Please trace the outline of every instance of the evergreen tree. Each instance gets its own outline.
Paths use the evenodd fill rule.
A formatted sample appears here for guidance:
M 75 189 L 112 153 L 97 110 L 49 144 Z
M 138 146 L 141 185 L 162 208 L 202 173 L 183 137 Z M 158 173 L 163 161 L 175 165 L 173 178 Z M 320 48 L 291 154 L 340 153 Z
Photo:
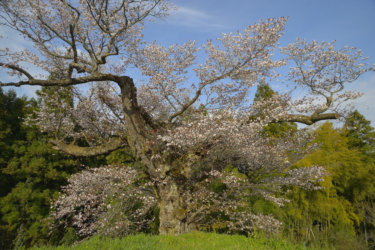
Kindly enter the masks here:
M 25 98 L 17 98 L 16 93 L 12 90 L 5 93 L 0 88 L 0 199 L 8 193 L 15 186 L 16 182 L 15 178 L 12 176 L 3 172 L 3 171 L 7 166 L 8 161 L 12 158 L 14 151 L 12 147 L 13 142 L 22 139 L 24 134 L 21 128 L 21 121 L 25 115 L 25 108 L 27 103 Z M 10 244 L 11 240 L 8 240 L 11 238 L 5 224 L 0 220 L 0 249 L 1 249 Z M 2 216 L 2 212 L 0 209 L 0 219 Z
M 363 218 L 359 229 L 364 239 L 369 247 L 375 247 L 375 208 L 374 204 L 375 200 L 375 132 L 370 121 L 365 119 L 365 117 L 356 110 L 349 114 L 343 128 L 343 133 L 348 139 L 348 143 L 349 147 L 360 152 L 362 160 L 365 162 L 365 168 L 357 174 L 362 176 L 353 183 L 353 190 L 357 192 L 352 194 L 353 198 L 353 202 L 359 214 Z M 364 191 L 362 192 L 358 192 L 359 189 Z
M 28 116 L 33 116 L 35 111 L 40 108 L 40 104 L 45 101 L 46 97 L 55 96 L 61 105 L 73 105 L 72 88 L 44 87 L 36 93 L 41 97 L 37 100 L 28 100 L 24 97 L 18 98 L 13 90 L 4 94 L 0 88 L 0 212 L 0 249 L 6 249 L 14 247 L 28 247 L 49 242 L 58 243 L 66 232 L 62 231 L 59 235 L 50 235 L 50 222 L 48 218 L 50 211 L 51 201 L 57 197 L 62 186 L 66 185 L 70 175 L 80 170 L 85 166 L 96 167 L 107 164 L 118 163 L 131 163 L 135 161 L 127 147 L 113 152 L 107 156 L 100 156 L 89 158 L 83 158 L 68 156 L 54 149 L 48 140 L 48 135 L 39 131 L 35 126 L 23 123 Z M 62 107 L 46 104 L 49 109 L 58 109 Z M 86 144 L 83 140 L 79 143 Z
M 40 132 L 34 126 L 28 126 L 23 123 L 26 116 L 31 115 L 37 107 L 37 102 L 34 100 L 28 100 L 24 97 L 18 98 L 13 90 L 4 94 L 0 88 L 0 203 L 0 214 L 1 218 L 0 227 L 1 232 L 0 243 L 0 248 L 7 248 L 24 246 L 28 247 L 35 244 L 47 242 L 48 236 L 48 222 L 46 219 L 49 213 L 51 199 L 56 197 L 61 185 L 66 184 L 66 181 L 70 174 L 76 171 L 79 164 L 79 160 L 63 155 L 57 151 L 48 143 L 46 135 Z
M 285 136 L 292 131 L 297 131 L 297 125 L 296 123 L 288 122 L 280 122 L 276 123 L 273 123 L 269 124 L 263 128 L 263 132 L 264 136 L 269 137 L 281 137 Z M 257 90 L 255 94 L 254 100 L 255 102 L 270 99 L 274 94 L 278 94 L 266 83 L 265 83 L 258 85 Z
M 343 129 L 347 132 L 348 144 L 351 148 L 355 148 L 361 151 L 374 159 L 375 153 L 375 133 L 374 128 L 370 125 L 371 123 L 370 121 L 365 119 L 365 117 L 356 110 L 349 114 L 347 118 Z
M 27 102 L 25 98 L 17 98 L 16 93 L 12 90 L 8 91 L 7 93 L 3 93 L 3 89 L 0 89 L 0 171 L 5 168 L 13 153 L 13 150 L 11 146 L 13 141 L 22 139 L 24 132 L 21 128 L 21 122 L 25 115 L 25 109 Z M 4 195 L 9 192 L 10 188 L 14 185 L 14 182 L 10 176 L 3 173 L 0 176 L 0 197 Z

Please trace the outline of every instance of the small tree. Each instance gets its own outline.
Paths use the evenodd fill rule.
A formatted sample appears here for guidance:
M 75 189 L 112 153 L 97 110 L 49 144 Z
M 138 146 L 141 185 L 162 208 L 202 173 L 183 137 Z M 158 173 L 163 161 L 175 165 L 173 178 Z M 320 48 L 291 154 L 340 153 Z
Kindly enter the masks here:
M 98 233 L 103 235 L 118 236 L 122 236 L 136 232 L 144 232 L 149 230 L 149 224 L 154 220 L 153 211 L 156 201 L 149 183 L 143 183 L 137 175 L 137 171 L 125 166 L 110 166 L 112 165 L 89 170 L 85 170 L 72 176 L 69 180 L 69 184 L 63 188 L 63 194 L 55 201 L 53 205 L 55 212 L 52 213 L 52 218 L 56 220 L 52 228 L 63 231 L 67 228 L 74 228 L 79 237 L 86 237 Z
M 144 172 L 153 183 L 160 210 L 160 233 L 182 233 L 195 228 L 210 204 L 215 204 L 229 214 L 238 209 L 238 205 L 231 202 L 244 187 L 248 194 L 259 194 L 278 202 L 282 201 L 273 195 L 281 190 L 283 184 L 296 184 L 309 188 L 313 187 L 309 180 L 318 181 L 322 175 L 322 169 L 318 167 L 291 170 L 286 154 L 292 148 L 302 145 L 304 136 L 300 135 L 272 142 L 261 136 L 260 132 L 266 124 L 283 121 L 303 123 L 309 125 L 321 120 L 340 118 L 338 106 L 345 100 L 357 98 L 359 94 L 351 91 L 343 92 L 344 84 L 355 81 L 359 76 L 370 69 L 365 63 L 360 52 L 353 48 L 335 49 L 334 43 L 297 41 L 280 50 L 287 56 L 280 60 L 273 58 L 272 54 L 284 29 L 287 18 L 269 19 L 247 27 L 243 32 L 225 34 L 215 42 L 209 41 L 202 46 L 207 57 L 198 65 L 196 53 L 199 49 L 195 42 L 164 47 L 155 43 L 148 44 L 142 41 L 142 27 L 147 20 L 165 18 L 174 6 L 165 0 L 117 1 L 21 0 L 9 0 L 0 2 L 2 24 L 12 28 L 34 43 L 34 50 L 10 51 L 3 47 L 0 52 L 0 66 L 21 78 L 18 82 L 0 82 L 1 86 L 37 85 L 44 86 L 74 86 L 86 83 L 92 83 L 90 92 L 86 96 L 74 88 L 75 102 L 72 107 L 49 110 L 48 105 L 42 109 L 36 122 L 45 131 L 53 135 L 52 143 L 62 151 L 75 156 L 92 156 L 106 153 L 128 145 L 144 166 Z M 289 77 L 297 87 L 304 88 L 307 96 L 294 101 L 287 95 L 275 94 L 267 100 L 249 102 L 249 89 L 256 84 L 276 77 L 273 70 L 285 65 L 289 59 L 296 64 L 290 68 Z M 217 195 L 208 191 L 202 183 L 224 176 L 227 189 L 226 194 Z M 222 174 L 228 163 L 244 165 L 246 180 L 234 175 Z M 144 84 L 135 84 L 125 70 L 132 66 L 137 67 L 149 81 Z M 23 66 L 22 62 L 29 62 L 55 77 L 36 77 Z M 190 82 L 190 72 L 195 72 L 197 82 Z M 79 144 L 83 139 L 88 143 L 86 148 Z M 261 113 L 265 114 L 256 119 L 249 119 Z

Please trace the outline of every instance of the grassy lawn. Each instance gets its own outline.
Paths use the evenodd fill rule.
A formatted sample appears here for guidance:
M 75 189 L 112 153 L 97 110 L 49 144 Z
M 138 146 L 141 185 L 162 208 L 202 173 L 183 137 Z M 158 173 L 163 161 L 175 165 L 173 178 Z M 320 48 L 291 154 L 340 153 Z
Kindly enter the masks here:
M 81 250 L 85 249 L 89 250 L 96 249 L 100 250 L 109 249 L 128 249 L 135 250 L 154 249 L 161 250 L 182 249 L 180 250 L 192 249 L 196 250 L 200 249 L 204 250 L 215 249 L 285 249 L 297 250 L 306 248 L 302 245 L 296 245 L 282 239 L 270 238 L 259 236 L 252 238 L 236 235 L 227 235 L 211 233 L 195 232 L 190 233 L 177 236 L 163 236 L 159 235 L 155 236 L 141 234 L 125 237 L 120 239 L 104 238 L 94 237 L 90 239 L 71 246 L 47 247 L 42 247 L 37 249 L 72 249 Z

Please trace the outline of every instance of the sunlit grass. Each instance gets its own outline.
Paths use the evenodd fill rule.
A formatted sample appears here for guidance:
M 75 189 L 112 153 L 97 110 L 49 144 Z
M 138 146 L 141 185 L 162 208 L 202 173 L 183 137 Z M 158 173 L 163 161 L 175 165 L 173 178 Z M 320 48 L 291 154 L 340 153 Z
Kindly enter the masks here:
M 161 250 L 182 249 L 180 250 L 192 249 L 196 250 L 201 249 L 207 250 L 214 249 L 286 249 L 296 250 L 305 248 L 302 244 L 297 245 L 289 242 L 284 239 L 279 239 L 274 237 L 270 238 L 260 235 L 253 237 L 248 237 L 236 235 L 228 235 L 211 233 L 197 232 L 191 232 L 191 233 L 175 236 L 171 235 L 165 236 L 160 235 L 154 236 L 142 234 L 128 236 L 120 239 L 118 238 L 106 238 L 94 237 L 90 239 L 71 246 L 47 247 L 42 247 L 38 249 L 74 249 L 78 250 L 89 249 L 128 249 L 135 250 L 154 249 Z

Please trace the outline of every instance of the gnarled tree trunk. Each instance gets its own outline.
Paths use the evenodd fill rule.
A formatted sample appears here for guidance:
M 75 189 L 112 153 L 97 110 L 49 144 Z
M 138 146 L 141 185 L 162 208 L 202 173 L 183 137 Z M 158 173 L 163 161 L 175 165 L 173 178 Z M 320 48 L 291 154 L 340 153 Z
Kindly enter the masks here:
M 195 226 L 193 223 L 189 223 L 187 219 L 188 214 L 187 201 L 183 199 L 187 197 L 183 195 L 185 191 L 183 190 L 183 186 L 171 176 L 166 176 L 164 180 L 158 185 L 159 195 L 159 206 L 160 210 L 159 219 L 160 219 L 159 232 L 161 234 L 179 234 L 188 232 L 197 228 Z
M 186 202 L 183 197 L 184 189 L 184 180 L 171 175 L 167 168 L 161 164 L 159 165 L 152 160 L 150 152 L 152 151 L 148 142 L 151 138 L 146 137 L 152 135 L 146 132 L 147 126 L 153 126 L 148 124 L 147 117 L 142 116 L 142 111 L 137 102 L 137 96 L 135 87 L 132 79 L 127 77 L 121 77 L 117 82 L 121 88 L 123 108 L 125 116 L 125 120 L 127 125 L 127 140 L 137 158 L 145 165 L 147 173 L 155 179 L 159 180 L 157 187 L 160 211 L 159 218 L 160 223 L 159 230 L 159 234 L 179 234 L 188 232 L 195 228 L 193 223 L 187 224 L 187 207 Z

